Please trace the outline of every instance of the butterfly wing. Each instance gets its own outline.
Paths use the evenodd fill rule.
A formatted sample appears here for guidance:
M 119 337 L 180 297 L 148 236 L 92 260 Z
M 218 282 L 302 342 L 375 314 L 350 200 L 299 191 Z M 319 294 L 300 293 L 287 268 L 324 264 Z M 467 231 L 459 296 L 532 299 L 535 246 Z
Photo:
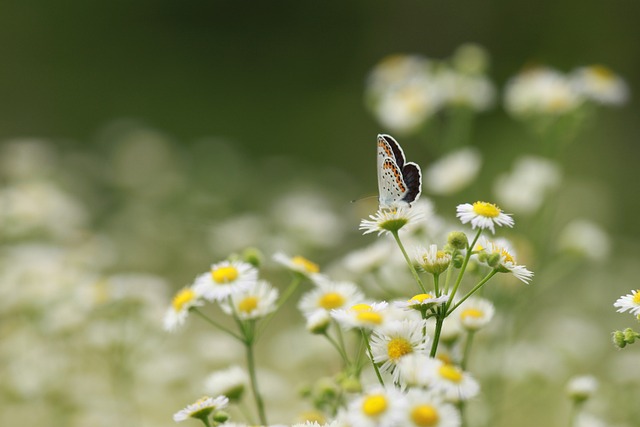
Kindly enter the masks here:
M 377 161 L 378 171 L 379 203 L 382 208 L 389 208 L 403 204 L 409 204 L 414 201 L 419 197 L 421 190 L 421 175 L 419 167 L 413 162 L 405 163 L 405 157 L 402 149 L 395 139 L 388 135 L 380 135 L 378 137 Z

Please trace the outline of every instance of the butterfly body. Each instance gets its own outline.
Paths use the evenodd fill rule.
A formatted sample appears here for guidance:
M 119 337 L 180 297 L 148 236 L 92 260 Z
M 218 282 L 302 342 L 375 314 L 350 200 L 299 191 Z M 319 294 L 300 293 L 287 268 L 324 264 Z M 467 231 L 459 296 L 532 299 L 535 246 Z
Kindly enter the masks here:
M 420 197 L 421 190 L 421 174 L 419 166 L 412 162 L 406 162 L 403 150 L 394 138 L 388 135 L 380 134 L 377 141 L 377 161 L 379 196 L 379 203 L 381 208 L 393 208 L 405 205 L 409 205 Z

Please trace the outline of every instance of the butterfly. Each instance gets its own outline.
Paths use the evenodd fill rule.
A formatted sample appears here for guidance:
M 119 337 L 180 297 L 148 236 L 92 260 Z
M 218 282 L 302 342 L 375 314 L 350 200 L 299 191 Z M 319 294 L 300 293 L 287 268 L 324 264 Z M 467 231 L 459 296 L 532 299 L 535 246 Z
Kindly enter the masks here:
M 379 134 L 377 138 L 377 163 L 379 195 L 379 204 L 381 208 L 395 208 L 404 205 L 409 205 L 420 197 L 421 190 L 421 171 L 417 164 L 410 162 L 406 162 L 402 148 L 394 138 L 385 134 Z

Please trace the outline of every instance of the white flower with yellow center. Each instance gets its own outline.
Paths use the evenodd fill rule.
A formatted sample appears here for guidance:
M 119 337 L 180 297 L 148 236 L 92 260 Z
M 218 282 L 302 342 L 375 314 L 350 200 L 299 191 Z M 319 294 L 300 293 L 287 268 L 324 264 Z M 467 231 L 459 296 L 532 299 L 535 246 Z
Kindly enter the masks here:
M 197 401 L 183 409 L 175 413 L 173 416 L 174 422 L 180 422 L 192 418 L 204 420 L 213 412 L 224 408 L 228 405 L 229 399 L 225 396 L 219 396 L 215 398 L 204 396 Z
M 382 364 L 381 370 L 391 373 L 394 377 L 394 381 L 398 381 L 399 373 L 396 366 L 401 359 L 407 355 L 415 353 L 425 353 L 429 337 L 423 334 L 425 324 L 424 320 L 395 320 L 389 322 L 380 328 L 374 330 L 370 339 L 371 349 L 374 363 L 378 364 Z
M 274 288 L 266 281 L 258 281 L 252 286 L 235 292 L 231 294 L 230 299 L 224 300 L 219 302 L 220 306 L 225 313 L 230 314 L 235 314 L 241 319 L 245 320 L 263 317 L 275 310 L 278 296 L 278 290 Z
M 299 302 L 298 307 L 304 314 L 307 317 L 317 310 L 323 310 L 329 312 L 334 309 L 340 309 L 346 307 L 350 307 L 363 301 L 364 297 L 356 285 L 350 282 L 334 282 L 327 280 L 322 281 L 316 281 L 317 287 L 303 295 Z
M 494 103 L 496 90 L 492 82 L 484 75 L 463 73 L 452 70 L 443 70 L 437 74 L 437 81 L 443 90 L 444 102 L 448 105 L 459 107 L 465 107 L 477 111 L 484 111 L 490 108 Z
M 204 390 L 208 393 L 214 395 L 223 395 L 228 397 L 232 401 L 239 401 L 243 394 L 249 383 L 249 379 L 247 374 L 244 369 L 236 365 L 224 370 L 213 372 L 205 379 Z
M 457 206 L 457 216 L 463 224 L 471 223 L 473 229 L 477 228 L 484 229 L 489 229 L 493 233 L 495 233 L 495 225 L 512 227 L 514 223 L 513 219 L 507 214 L 503 213 L 501 209 L 494 204 L 478 201 L 472 204 L 462 204 Z
M 488 264 L 499 272 L 506 273 L 511 273 L 518 279 L 527 285 L 529 283 L 534 274 L 523 265 L 518 265 L 516 261 L 514 252 L 508 248 L 508 246 L 500 241 L 490 241 L 486 240 L 486 246 L 483 248 L 487 255 L 485 260 Z
M 388 319 L 387 312 L 388 303 L 383 301 L 370 304 L 360 303 L 354 305 L 347 309 L 335 309 L 331 311 L 331 315 L 340 325 L 344 329 L 360 328 L 368 330 L 381 327 Z
M 433 244 L 427 249 L 420 247 L 417 248 L 415 258 L 419 266 L 426 272 L 436 275 L 440 274 L 448 268 L 452 258 L 451 254 L 438 249 L 437 245 Z
M 210 301 L 219 301 L 225 299 L 234 292 L 253 286 L 257 282 L 258 272 L 252 265 L 239 261 L 224 261 L 213 265 L 208 273 L 205 273 L 197 277 L 193 286 L 195 291 L 204 298 Z
M 598 103 L 608 105 L 619 105 L 623 104 L 628 100 L 629 94 L 628 86 L 624 80 L 607 67 L 600 65 L 591 65 L 593 66 L 582 67 L 573 71 L 570 76 L 570 81 L 576 91 L 585 97 Z
M 631 293 L 620 297 L 613 305 L 618 308 L 617 312 L 621 312 L 620 313 L 628 311 L 635 316 L 640 316 L 640 289 L 636 290 L 631 290 Z
M 204 303 L 200 297 L 192 287 L 185 287 L 176 293 L 172 301 L 171 305 L 167 310 L 164 317 L 164 329 L 168 331 L 174 331 L 183 324 L 188 316 L 189 310 L 192 307 L 204 305 Z
M 406 401 L 403 394 L 394 388 L 377 388 L 363 394 L 349 404 L 345 416 L 346 424 L 356 427 L 403 427 L 402 421 L 406 410 Z
M 358 229 L 363 230 L 363 234 L 367 234 L 377 232 L 379 236 L 380 234 L 398 232 L 401 228 L 422 218 L 422 213 L 408 206 L 399 206 L 391 209 L 384 208 L 380 208 L 375 215 L 370 215 L 368 220 L 362 219 Z
M 393 304 L 396 307 L 407 310 L 413 310 L 424 311 L 436 306 L 438 306 L 444 303 L 448 300 L 448 295 L 446 294 L 436 297 L 434 293 L 424 293 L 415 295 L 408 300 L 404 301 L 394 301 Z
M 428 358 L 423 366 L 424 372 L 423 374 L 426 382 L 432 390 L 442 393 L 445 398 L 449 401 L 455 402 L 467 400 L 477 395 L 480 389 L 479 385 L 472 376 L 455 365 L 445 363 L 438 359 Z
M 456 312 L 461 325 L 465 330 L 474 332 L 484 327 L 492 320 L 495 310 L 493 304 L 488 300 L 480 298 L 470 298 L 461 305 Z
M 459 427 L 461 424 L 461 418 L 459 412 L 452 404 L 444 402 L 437 394 L 418 389 L 412 389 L 407 392 L 406 399 L 407 400 L 406 417 L 402 425 L 408 427 Z
M 479 150 L 472 147 L 466 147 L 450 153 L 430 164 L 423 172 L 425 188 L 432 194 L 441 195 L 447 195 L 455 193 L 466 187 L 475 180 L 482 166 L 482 158 Z
M 320 274 L 320 270 L 319 265 L 301 256 L 295 256 L 291 257 L 281 252 L 279 252 L 273 255 L 273 260 L 290 270 L 308 277 L 313 277 Z

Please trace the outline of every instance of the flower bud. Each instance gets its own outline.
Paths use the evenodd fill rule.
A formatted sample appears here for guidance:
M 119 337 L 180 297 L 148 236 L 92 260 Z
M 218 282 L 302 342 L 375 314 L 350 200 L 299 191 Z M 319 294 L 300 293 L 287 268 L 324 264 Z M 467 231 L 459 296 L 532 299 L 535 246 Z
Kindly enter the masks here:
M 625 347 L 627 343 L 625 339 L 625 335 L 624 332 L 620 331 L 615 331 L 612 335 L 612 340 L 615 346 L 621 349 Z
M 216 411 L 213 416 L 213 421 L 217 423 L 225 423 L 230 417 L 230 416 L 227 412 L 220 410 L 221 411 Z
M 468 239 L 465 233 L 460 231 L 455 231 L 449 233 L 447 240 L 448 244 L 454 248 L 460 250 L 466 249 L 468 246 Z
M 242 257 L 244 261 L 252 265 L 258 269 L 263 263 L 264 257 L 262 253 L 259 249 L 252 247 L 245 249 L 242 254 Z
M 324 334 L 330 326 L 331 322 L 331 318 L 329 314 L 324 310 L 318 310 L 308 316 L 306 326 L 307 330 L 313 334 Z

